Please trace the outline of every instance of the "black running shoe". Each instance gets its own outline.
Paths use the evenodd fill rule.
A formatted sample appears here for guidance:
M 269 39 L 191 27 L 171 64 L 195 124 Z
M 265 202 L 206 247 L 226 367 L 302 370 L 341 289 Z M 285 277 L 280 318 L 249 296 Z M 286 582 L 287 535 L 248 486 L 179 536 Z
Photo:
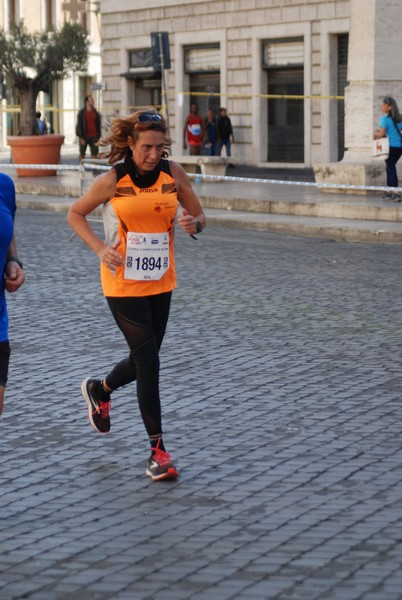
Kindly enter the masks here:
M 110 422 L 109 413 L 111 406 L 111 401 L 102 401 L 97 398 L 95 392 L 97 385 L 102 384 L 99 380 L 88 378 L 82 382 L 81 387 L 82 394 L 88 406 L 88 418 L 94 430 L 102 434 L 107 434 L 110 430 Z
M 151 449 L 152 454 L 148 461 L 148 466 L 146 471 L 146 475 L 150 476 L 154 482 L 155 481 L 166 479 L 176 479 L 179 475 L 177 470 L 172 463 L 170 454 L 156 447 Z

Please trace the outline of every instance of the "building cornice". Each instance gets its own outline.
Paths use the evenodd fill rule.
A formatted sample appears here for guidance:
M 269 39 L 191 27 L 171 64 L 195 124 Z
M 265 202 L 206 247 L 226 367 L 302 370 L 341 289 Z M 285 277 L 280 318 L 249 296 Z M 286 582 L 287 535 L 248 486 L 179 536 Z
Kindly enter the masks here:
M 163 8 L 180 5 L 199 4 L 199 0 L 137 0 L 130 2 L 124 1 L 124 11 L 133 11 L 156 8 Z M 101 14 L 116 13 L 116 0 L 100 0 L 101 6 Z M 123 6 L 122 4 L 121 10 L 123 10 Z

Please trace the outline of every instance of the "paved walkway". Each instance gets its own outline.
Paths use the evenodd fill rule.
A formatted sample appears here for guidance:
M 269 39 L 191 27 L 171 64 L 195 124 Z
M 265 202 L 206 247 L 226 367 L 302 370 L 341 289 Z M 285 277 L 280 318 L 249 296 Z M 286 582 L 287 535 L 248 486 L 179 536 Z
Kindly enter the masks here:
M 27 283 L 17 294 L 9 296 L 12 356 L 5 412 L 0 421 L 0 600 L 402 600 L 402 511 L 401 368 L 400 251 L 398 245 L 335 243 L 327 239 L 307 238 L 210 225 L 196 242 L 177 230 L 178 287 L 162 352 L 161 390 L 167 444 L 182 474 L 177 482 L 152 483 L 144 474 L 148 452 L 133 385 L 113 395 L 112 431 L 103 437 L 90 429 L 79 387 L 83 377 L 100 375 L 127 351 L 100 294 L 97 257 L 71 236 L 63 213 L 19 210 L 17 216 L 18 247 L 26 267 Z

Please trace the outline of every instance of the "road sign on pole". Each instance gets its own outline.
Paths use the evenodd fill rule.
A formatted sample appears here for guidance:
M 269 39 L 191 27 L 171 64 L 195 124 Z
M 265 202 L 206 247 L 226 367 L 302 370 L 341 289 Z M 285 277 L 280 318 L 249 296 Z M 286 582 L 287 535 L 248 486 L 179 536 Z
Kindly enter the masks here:
M 156 71 L 160 71 L 162 68 L 162 63 L 165 70 L 171 68 L 169 41 L 168 32 L 151 32 L 151 41 L 152 55 L 153 69 Z
M 100 82 L 98 83 L 91 83 L 90 87 L 91 91 L 102 91 L 106 90 L 106 82 Z

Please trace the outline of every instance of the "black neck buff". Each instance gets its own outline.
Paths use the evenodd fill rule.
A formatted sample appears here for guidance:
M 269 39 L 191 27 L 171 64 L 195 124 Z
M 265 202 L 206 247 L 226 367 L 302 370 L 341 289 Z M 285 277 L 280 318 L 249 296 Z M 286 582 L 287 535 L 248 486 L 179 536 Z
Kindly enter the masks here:
M 134 183 L 140 188 L 146 188 L 151 186 L 155 184 L 159 176 L 161 169 L 160 161 L 158 164 L 153 170 L 144 174 L 138 174 L 135 164 L 132 159 L 132 155 L 131 151 L 128 151 L 124 161 L 124 163 L 127 172 L 130 176 Z

